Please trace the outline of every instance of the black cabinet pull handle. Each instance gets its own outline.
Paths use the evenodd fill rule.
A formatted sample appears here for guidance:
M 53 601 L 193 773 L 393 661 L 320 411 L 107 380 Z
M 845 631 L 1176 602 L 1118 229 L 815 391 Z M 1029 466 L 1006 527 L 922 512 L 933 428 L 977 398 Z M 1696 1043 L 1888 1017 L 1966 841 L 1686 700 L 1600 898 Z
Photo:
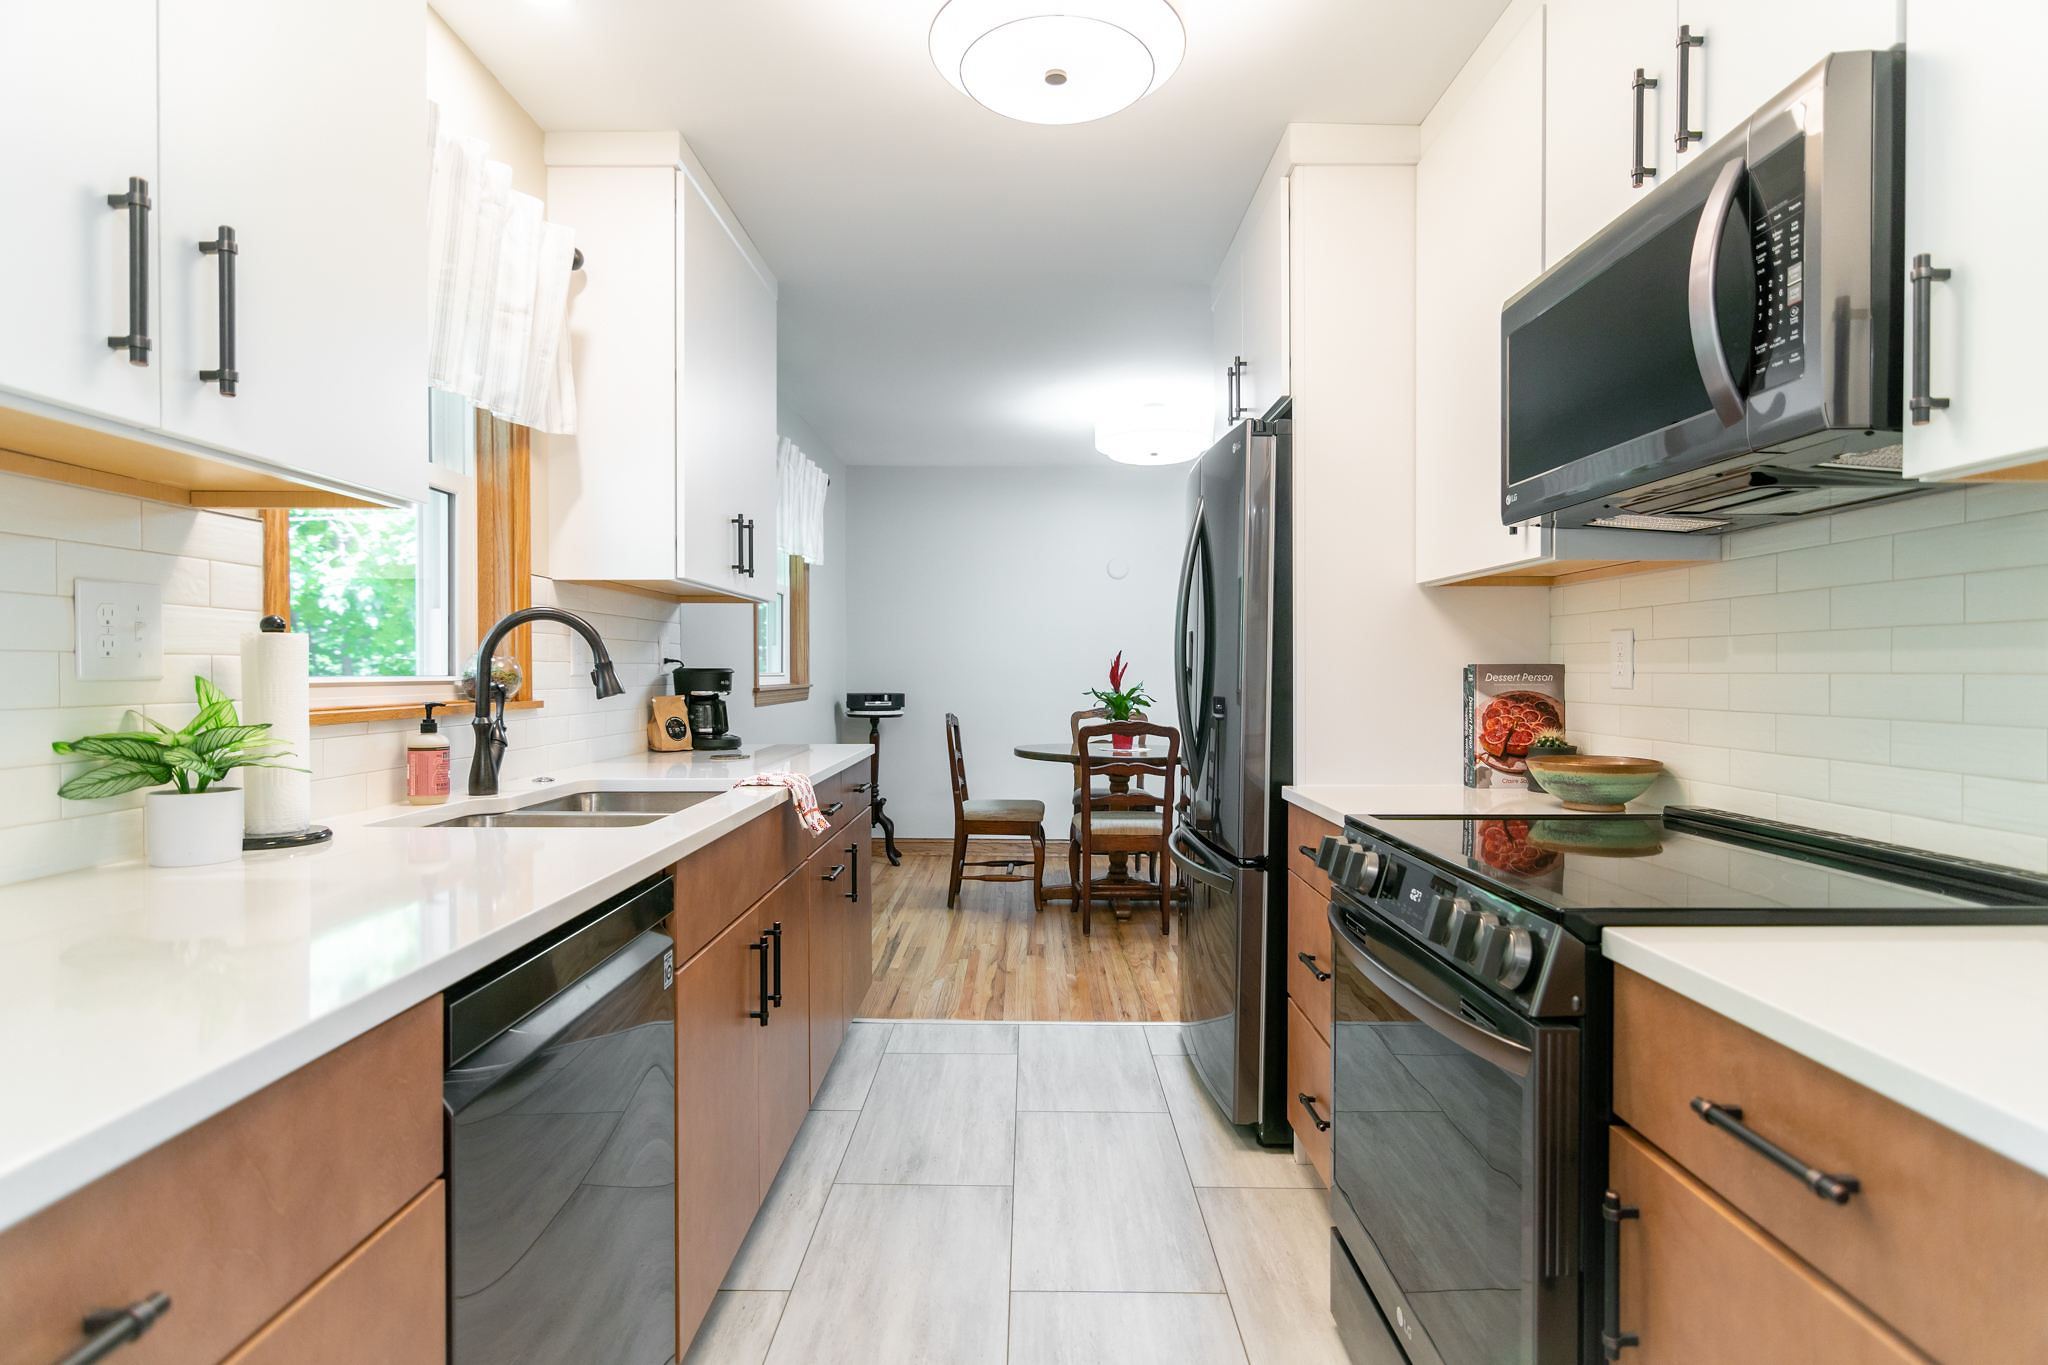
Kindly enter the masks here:
M 821 813 L 828 818 L 838 813 L 844 806 L 844 801 L 834 801 L 822 808 Z
M 1300 855 L 1312 861 L 1316 859 L 1317 854 L 1315 849 L 1308 845 L 1304 844 L 1298 846 L 1297 850 Z
M 221 225 L 216 240 L 200 242 L 198 248 L 202 254 L 215 255 L 218 259 L 219 341 L 219 368 L 199 371 L 201 382 L 217 383 L 220 396 L 231 397 L 237 394 L 238 372 L 236 365 L 236 265 L 239 249 L 235 231 L 231 226 Z
M 122 336 L 108 336 L 107 343 L 110 349 L 126 349 L 130 365 L 147 367 L 153 345 L 149 336 L 148 298 L 149 214 L 152 206 L 147 179 L 130 176 L 126 193 L 106 195 L 109 208 L 128 211 L 127 267 L 129 298 L 128 316 L 129 334 Z
M 1312 1096 L 1305 1092 L 1299 1092 L 1296 1098 L 1301 1106 L 1308 1114 L 1317 1132 L 1327 1132 L 1331 1127 L 1330 1121 L 1319 1114 L 1315 1106 Z
M 772 987 L 767 1001 L 771 1005 L 780 1009 L 784 1003 L 782 981 L 783 938 L 784 934 L 783 926 L 778 920 L 766 934 L 773 942 Z
M 1620 1223 L 1640 1217 L 1640 1209 L 1623 1205 L 1617 1193 L 1610 1189 L 1604 1193 L 1601 1208 L 1604 1247 L 1603 1306 L 1601 1341 L 1604 1358 L 1610 1361 L 1617 1360 L 1622 1350 L 1640 1344 L 1639 1335 L 1620 1331 L 1619 1278 Z
M 1297 958 L 1307 967 L 1318 982 L 1331 980 L 1332 974 L 1319 968 L 1316 957 L 1305 951 L 1297 952 Z
M 735 560 L 730 566 L 733 572 L 744 575 L 746 571 L 746 551 L 745 520 L 743 516 L 737 514 L 730 518 L 730 522 L 735 528 Z
M 758 1020 L 762 1027 L 766 1027 L 769 1021 L 769 974 L 770 968 L 768 951 L 769 939 L 765 933 L 749 946 L 749 950 L 757 953 L 759 1009 L 748 1012 L 747 1017 Z
M 1675 146 L 1678 152 L 1683 153 L 1695 142 L 1702 143 L 1706 141 L 1705 132 L 1690 129 L 1689 105 L 1690 83 L 1690 51 L 1706 44 L 1705 35 L 1694 33 L 1689 25 L 1679 25 L 1676 45 L 1677 75 L 1677 94 Z
M 829 871 L 821 875 L 821 880 L 827 882 L 836 882 L 847 870 L 847 863 L 833 864 Z
M 1245 371 L 1249 368 L 1248 363 L 1242 356 L 1236 356 L 1231 370 L 1232 378 L 1230 405 L 1230 420 L 1234 422 L 1242 419 L 1249 413 L 1243 402 L 1243 378 Z
M 1934 411 L 1946 409 L 1951 405 L 1948 398 L 1931 396 L 1931 321 L 1930 316 L 1931 284 L 1951 279 L 1952 272 L 1949 268 L 1932 266 L 1930 254 L 1923 253 L 1914 255 L 1909 278 L 1913 288 L 1913 337 L 1912 382 L 1909 397 L 1909 407 L 1912 425 L 1927 425 Z
M 1657 176 L 1657 169 L 1645 164 L 1645 92 L 1658 87 L 1658 79 L 1645 77 L 1644 68 L 1636 68 L 1631 85 L 1634 101 L 1633 161 L 1630 174 L 1632 186 L 1639 188 L 1648 180 Z
M 852 875 L 848 890 L 844 894 L 849 901 L 857 903 L 860 898 L 859 861 L 859 844 L 849 844 L 846 850 Z
M 138 1339 L 172 1306 L 169 1295 L 155 1291 L 125 1308 L 92 1310 L 83 1317 L 81 1327 L 87 1339 L 57 1361 L 55 1365 L 91 1365 L 108 1357 L 121 1347 Z
M 1701 1097 L 1695 1097 L 1690 1104 L 1691 1109 L 1706 1123 L 1728 1133 L 1791 1175 L 1818 1197 L 1839 1205 L 1847 1204 L 1860 1189 L 1860 1181 L 1852 1176 L 1831 1174 L 1801 1161 L 1742 1122 L 1743 1110 L 1738 1106 L 1716 1104 Z
M 754 519 L 748 518 L 745 523 L 746 559 L 746 575 L 751 578 L 757 575 L 756 524 Z
M 869 783 L 855 783 L 848 789 L 857 794 L 866 794 L 872 789 Z

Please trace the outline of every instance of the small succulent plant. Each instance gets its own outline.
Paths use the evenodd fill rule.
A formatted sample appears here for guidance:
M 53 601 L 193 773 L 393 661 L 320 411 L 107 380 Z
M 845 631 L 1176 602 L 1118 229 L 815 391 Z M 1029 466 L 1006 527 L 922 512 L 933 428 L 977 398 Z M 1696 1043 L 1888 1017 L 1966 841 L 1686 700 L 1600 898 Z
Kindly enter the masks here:
M 1530 747 L 1530 753 L 1558 752 L 1573 748 L 1563 730 L 1555 728 L 1546 728 L 1539 731 Z

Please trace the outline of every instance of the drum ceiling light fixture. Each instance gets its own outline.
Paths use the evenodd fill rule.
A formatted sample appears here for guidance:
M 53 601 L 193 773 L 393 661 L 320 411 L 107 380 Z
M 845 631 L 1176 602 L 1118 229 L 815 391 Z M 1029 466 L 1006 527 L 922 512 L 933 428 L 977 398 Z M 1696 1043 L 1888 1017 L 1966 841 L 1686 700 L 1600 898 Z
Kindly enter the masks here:
M 1203 419 L 1195 413 L 1178 411 L 1164 403 L 1153 402 L 1123 409 L 1104 416 L 1095 426 L 1095 448 L 1115 462 L 1139 465 L 1181 464 L 1203 454 L 1209 432 Z
M 1009 118 L 1041 124 L 1087 123 L 1120 111 L 1159 88 L 1177 69 L 1185 52 L 1186 34 L 1179 15 L 1166 0 L 1005 0 L 948 0 L 932 23 L 928 42 L 933 61 L 947 81 L 981 105 Z

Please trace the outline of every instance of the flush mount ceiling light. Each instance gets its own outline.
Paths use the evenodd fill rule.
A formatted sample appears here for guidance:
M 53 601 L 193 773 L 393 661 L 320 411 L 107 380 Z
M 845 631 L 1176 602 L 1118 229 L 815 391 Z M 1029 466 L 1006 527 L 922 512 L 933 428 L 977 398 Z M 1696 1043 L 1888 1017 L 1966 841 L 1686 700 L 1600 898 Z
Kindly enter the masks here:
M 1136 465 L 1176 464 L 1192 460 L 1203 452 L 1208 432 L 1200 417 L 1177 411 L 1162 403 L 1149 403 L 1098 420 L 1095 429 L 1095 449 L 1117 462 Z
M 1185 30 L 1175 9 L 1165 0 L 950 0 L 932 23 L 929 40 L 932 58 L 942 75 L 960 91 L 994 112 L 1022 121 L 1044 124 L 1071 124 L 1101 119 L 1134 103 L 1161 86 L 1179 66 L 1186 46 Z

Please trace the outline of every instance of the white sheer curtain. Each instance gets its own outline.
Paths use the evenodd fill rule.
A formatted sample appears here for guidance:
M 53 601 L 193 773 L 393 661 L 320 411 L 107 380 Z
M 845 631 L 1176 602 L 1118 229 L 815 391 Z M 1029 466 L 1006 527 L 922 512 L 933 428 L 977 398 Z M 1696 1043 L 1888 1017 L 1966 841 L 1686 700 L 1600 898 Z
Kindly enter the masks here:
M 824 563 L 824 511 L 830 483 L 829 476 L 791 441 L 783 437 L 778 448 L 777 465 L 780 482 L 778 504 L 778 547 L 781 553 L 798 555 L 814 566 Z
M 479 139 L 444 135 L 439 128 L 438 109 L 430 104 L 433 151 L 429 191 L 429 384 L 461 395 L 502 418 L 545 432 L 564 434 L 575 431 L 576 411 L 565 321 L 575 239 L 569 228 L 543 220 L 540 200 L 512 190 L 510 166 L 488 159 L 488 145 Z

